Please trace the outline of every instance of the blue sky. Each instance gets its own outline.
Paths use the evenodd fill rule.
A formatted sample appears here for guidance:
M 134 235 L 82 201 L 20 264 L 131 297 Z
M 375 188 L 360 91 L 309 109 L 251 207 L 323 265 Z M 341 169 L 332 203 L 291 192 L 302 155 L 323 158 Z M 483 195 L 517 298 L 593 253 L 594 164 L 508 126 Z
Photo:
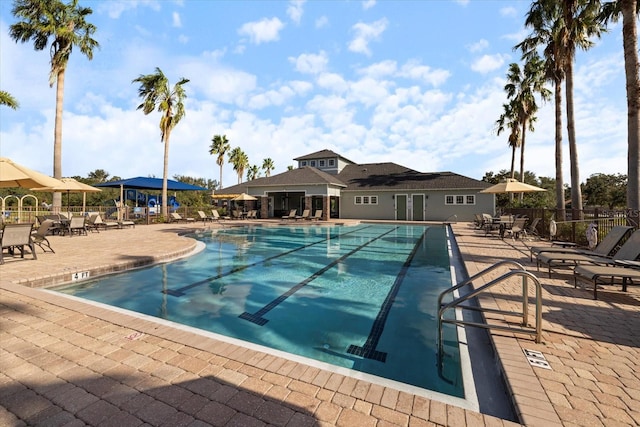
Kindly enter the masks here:
M 80 1 L 94 11 L 88 20 L 99 28 L 94 37 L 101 45 L 91 61 L 74 49 L 66 74 L 63 132 L 63 176 L 84 176 L 97 169 L 105 169 L 112 177 L 162 176 L 163 152 L 158 126 L 160 113 L 145 115 L 136 108 L 140 102 L 133 79 L 161 68 L 173 85 L 181 76 L 191 80 L 187 85 L 186 116 L 171 133 L 169 174 L 219 179 L 219 168 L 208 151 L 213 135 L 226 134 L 232 147 L 239 147 L 248 154 L 250 164 L 262 165 L 263 158 L 273 158 L 278 173 L 295 164 L 293 158 L 328 148 L 357 163 L 394 162 L 422 172 L 451 171 L 480 180 L 485 172 L 511 168 L 507 135 L 495 136 L 495 123 L 507 98 L 503 89 L 508 64 L 521 58 L 512 48 L 528 34 L 522 23 L 531 2 L 500 0 L 271 1 L 139 0 Z M 576 129 L 582 181 L 595 173 L 626 173 L 626 100 L 620 23 L 603 36 L 589 52 L 577 52 L 575 75 Z M 31 44 L 16 44 L 7 34 L 13 19 L 10 0 L 0 2 L 0 88 L 13 94 L 22 105 L 18 111 L 0 107 L 0 154 L 45 173 L 52 174 L 55 89 L 48 86 L 49 50 L 35 52 Z M 553 103 L 542 105 L 534 133 L 527 134 L 525 168 L 541 176 L 555 176 Z M 237 176 L 227 162 L 223 169 L 223 186 L 237 184 Z M 565 182 L 569 182 L 568 147 L 565 135 Z

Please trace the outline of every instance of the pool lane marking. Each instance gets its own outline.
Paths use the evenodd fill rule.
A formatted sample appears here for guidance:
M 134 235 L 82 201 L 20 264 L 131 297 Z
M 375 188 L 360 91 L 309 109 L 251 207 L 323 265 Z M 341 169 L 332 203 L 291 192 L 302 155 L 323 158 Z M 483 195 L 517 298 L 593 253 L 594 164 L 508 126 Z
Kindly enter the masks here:
M 321 243 L 366 229 L 373 226 L 367 226 L 362 228 L 356 229 L 342 234 L 338 233 L 329 237 L 310 244 L 301 246 L 279 254 L 274 256 L 272 256 L 256 262 L 235 268 L 227 272 L 198 281 L 178 289 L 170 289 L 162 290 L 161 292 L 172 296 L 179 297 L 183 296 L 185 292 L 193 288 L 210 282 L 246 269 L 292 253 Z
M 250 321 L 261 326 L 269 322 L 263 316 L 306 285 L 320 276 L 340 262 L 357 252 L 361 250 L 366 246 L 376 241 L 399 228 L 400 227 L 395 227 L 390 230 L 368 241 L 336 259 L 301 282 L 300 282 L 254 313 L 245 312 L 238 316 L 241 318 Z
M 428 227 L 415 244 L 413 250 L 407 258 L 386 297 L 373 324 L 364 346 L 350 345 L 346 352 L 352 354 L 368 359 L 376 360 L 385 363 L 387 353 L 376 350 L 378 344 L 386 323 L 388 315 L 391 309 L 401 285 L 404 279 L 412 261 L 419 247 L 424 240 Z

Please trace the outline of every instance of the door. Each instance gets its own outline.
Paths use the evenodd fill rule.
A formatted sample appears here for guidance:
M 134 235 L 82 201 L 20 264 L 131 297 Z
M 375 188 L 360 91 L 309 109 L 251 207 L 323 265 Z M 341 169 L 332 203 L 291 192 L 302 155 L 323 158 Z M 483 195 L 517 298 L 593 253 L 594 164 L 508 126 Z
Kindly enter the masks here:
M 412 221 L 424 221 L 424 194 L 413 194 L 412 197 Z
M 407 220 L 407 216 L 408 212 L 407 206 L 408 198 L 406 194 L 395 194 L 395 200 L 396 220 Z

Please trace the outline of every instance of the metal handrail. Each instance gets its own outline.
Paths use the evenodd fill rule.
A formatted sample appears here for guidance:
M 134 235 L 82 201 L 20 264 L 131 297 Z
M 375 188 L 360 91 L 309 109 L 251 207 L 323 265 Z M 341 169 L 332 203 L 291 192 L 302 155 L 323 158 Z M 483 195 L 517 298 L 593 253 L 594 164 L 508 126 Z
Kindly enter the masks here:
M 487 329 L 494 329 L 535 335 L 535 342 L 540 344 L 541 340 L 542 308 L 542 290 L 541 285 L 537 277 L 523 268 L 512 270 L 495 279 L 492 280 L 479 288 L 446 304 L 442 304 L 442 299 L 445 294 L 472 282 L 475 278 L 479 277 L 489 272 L 502 265 L 509 264 L 515 264 L 519 266 L 518 262 L 506 260 L 498 263 L 484 270 L 463 282 L 441 293 L 438 301 L 439 305 L 438 320 L 438 347 L 439 359 L 441 359 L 443 352 L 443 335 L 442 324 L 446 323 L 476 327 Z M 522 313 L 485 308 L 465 306 L 461 304 L 513 276 L 521 276 L 523 288 Z M 457 308 L 511 315 L 522 315 L 522 320 L 521 327 L 516 327 L 497 325 L 459 320 L 455 319 L 451 320 L 443 318 L 445 311 L 451 308 Z M 528 278 L 534 282 L 536 289 L 536 301 L 535 328 L 527 327 L 528 313 Z

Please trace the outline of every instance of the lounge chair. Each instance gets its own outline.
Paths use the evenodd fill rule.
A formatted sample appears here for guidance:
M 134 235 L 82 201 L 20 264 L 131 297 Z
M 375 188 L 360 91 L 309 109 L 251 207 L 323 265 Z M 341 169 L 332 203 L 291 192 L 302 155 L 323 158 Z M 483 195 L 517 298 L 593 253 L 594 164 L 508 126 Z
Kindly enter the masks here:
M 304 220 L 308 218 L 310 214 L 310 209 L 304 209 L 302 215 L 295 215 L 294 218 L 296 221 L 299 220 Z
M 213 217 L 209 216 L 208 216 L 204 213 L 205 212 L 200 210 L 198 211 L 197 211 L 199 218 L 205 223 L 208 221 L 213 221 Z
M 252 220 L 257 219 L 257 210 L 250 210 L 247 214 L 247 219 L 251 219 Z
M 525 227 L 527 219 L 526 217 L 521 217 L 515 219 L 511 227 L 504 230 L 505 233 L 510 235 L 512 238 L 517 239 L 519 238 L 521 233 L 526 234 Z
M 212 209 L 212 220 L 215 221 L 220 221 L 218 220 L 223 219 L 227 220 L 231 218 L 227 216 L 222 216 L 222 218 L 216 209 Z
M 172 222 L 194 222 L 195 220 L 195 218 L 188 217 L 186 218 L 183 217 L 176 212 L 171 212 L 170 214 Z
M 37 230 L 32 231 L 31 237 L 34 244 L 39 246 L 45 252 L 47 252 L 47 248 L 50 252 L 55 253 L 50 244 L 47 237 L 46 237 L 48 233 L 50 228 L 53 227 L 53 221 L 49 220 L 44 220 L 40 225 Z
M 295 219 L 296 214 L 297 210 L 298 209 L 291 209 L 288 215 L 281 216 L 283 220 L 290 219 Z
M 71 238 L 74 234 L 83 235 L 87 235 L 87 228 L 85 224 L 85 220 L 84 216 L 73 216 L 68 223 L 67 230 Z
M 321 210 L 316 210 L 314 213 L 314 215 L 307 218 L 308 219 L 313 221 L 317 221 L 322 219 L 322 215 L 323 211 Z
M 534 220 L 528 225 L 524 231 L 525 236 L 529 237 L 529 236 L 533 237 L 540 238 L 539 233 L 538 235 L 537 228 L 538 224 L 541 220 L 541 218 L 537 217 L 539 218 L 534 218 Z
M 17 248 L 21 252 L 21 258 L 24 258 L 25 250 L 25 246 L 29 247 L 34 259 L 37 259 L 35 248 L 31 235 L 33 227 L 32 223 L 9 223 L 4 225 L 2 231 L 2 236 L 0 239 L 0 264 L 4 263 L 3 255 L 4 249 L 7 249 L 12 256 Z
M 538 246 L 530 248 L 530 259 L 532 262 L 534 254 L 537 256 L 542 253 L 566 253 L 601 256 L 610 256 L 618 246 L 620 242 L 632 229 L 632 227 L 626 226 L 614 226 L 597 246 L 593 250 L 574 248 L 575 247 L 555 246 Z
M 613 265 L 618 261 L 636 261 L 640 255 L 640 230 L 636 230 L 625 242 L 616 253 L 612 257 L 606 256 L 591 256 L 577 253 L 554 253 L 544 252 L 538 255 L 537 260 L 538 270 L 541 264 L 547 264 L 550 277 L 551 273 L 552 266 L 567 265 L 590 264 L 603 265 Z
M 633 261 L 622 261 L 618 260 L 613 266 L 589 265 L 579 265 L 574 268 L 574 288 L 577 287 L 578 280 L 592 283 L 594 288 L 594 299 L 597 299 L 597 289 L 599 284 L 609 284 L 613 285 L 617 283 L 621 283 L 623 292 L 626 292 L 628 284 L 636 284 L 640 283 L 640 263 Z
M 115 221 L 104 221 L 100 214 L 91 214 L 88 219 L 87 224 L 87 229 L 98 232 L 100 228 L 107 229 L 119 228 L 121 227 L 119 223 Z

